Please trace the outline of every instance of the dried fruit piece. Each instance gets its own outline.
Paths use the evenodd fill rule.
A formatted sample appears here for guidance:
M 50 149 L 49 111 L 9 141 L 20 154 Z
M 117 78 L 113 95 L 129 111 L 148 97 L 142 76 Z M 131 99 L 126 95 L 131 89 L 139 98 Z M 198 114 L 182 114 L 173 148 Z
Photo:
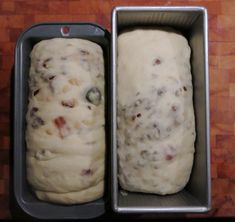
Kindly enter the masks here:
M 158 96 L 160 96 L 165 92 L 161 89 L 159 89 L 157 92 Z
M 86 176 L 84 175 L 89 176 L 93 175 L 94 172 L 90 169 L 83 169 L 81 173 L 82 176 Z
M 155 123 L 153 123 L 153 128 L 158 128 L 157 124 Z
M 44 60 L 42 66 L 45 68 L 50 68 L 48 66 L 48 62 L 52 60 L 52 58 L 48 58 Z
M 34 91 L 33 95 L 35 96 L 39 93 L 40 89 L 36 89 L 38 90 Z
M 95 105 L 99 105 L 101 101 L 101 94 L 100 90 L 96 87 L 92 87 L 91 90 L 90 88 L 86 94 L 86 99 L 91 103 Z
M 37 107 L 33 107 L 30 112 L 30 116 L 34 116 L 34 115 L 39 109 Z
M 173 146 L 169 145 L 166 150 L 165 159 L 165 160 L 169 161 L 173 159 L 174 159 L 174 158 L 176 155 L 176 150 Z
M 153 65 L 157 65 L 161 64 L 161 60 L 158 58 L 157 58 L 153 61 Z
M 33 121 L 31 125 L 34 129 L 37 129 L 41 126 L 45 124 L 44 120 L 41 118 L 37 116 L 33 119 Z
M 58 117 L 55 119 L 54 118 L 54 122 L 58 128 L 59 128 L 63 127 L 66 123 L 64 117 L 60 116 Z
M 70 129 L 67 124 L 64 118 L 65 117 L 60 116 L 56 118 L 55 117 L 54 122 L 55 124 L 59 130 L 60 137 L 63 138 L 69 135 L 70 133 Z
M 75 101 L 73 100 L 63 100 L 61 103 L 62 105 L 66 107 L 73 108 L 75 105 Z
M 80 51 L 81 55 L 89 55 L 90 53 L 88 51 L 81 49 Z
M 141 113 L 138 113 L 137 116 L 139 118 L 142 116 Z
M 167 159 L 168 161 L 173 159 L 174 158 L 173 155 L 167 154 L 165 157 L 166 161 Z
M 49 80 L 53 80 L 55 77 L 55 75 L 53 75 L 48 78 Z
M 178 108 L 177 108 L 174 104 L 171 108 L 173 112 L 176 112 Z

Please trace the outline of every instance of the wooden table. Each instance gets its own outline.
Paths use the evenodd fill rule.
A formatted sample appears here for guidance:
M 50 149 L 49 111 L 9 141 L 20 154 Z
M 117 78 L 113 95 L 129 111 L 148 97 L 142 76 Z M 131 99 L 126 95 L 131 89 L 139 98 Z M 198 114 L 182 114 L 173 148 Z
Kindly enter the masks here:
M 12 167 L 12 148 L 10 144 L 10 112 L 12 107 L 10 105 L 11 91 L 11 73 L 14 62 L 14 49 L 16 41 L 20 33 L 27 27 L 32 25 L 33 23 L 51 21 L 85 21 L 96 22 L 110 30 L 110 21 L 112 8 L 117 5 L 198 5 L 207 7 L 209 14 L 209 54 L 210 76 L 211 132 L 212 168 L 212 209 L 209 213 L 201 215 L 195 214 L 182 215 L 185 217 L 235 217 L 235 21 L 235 0 L 170 0 L 166 1 L 162 0 L 82 0 L 73 0 L 69 1 L 65 0 L 49 0 L 45 1 L 39 0 L 0 0 L 0 96 L 1 100 L 0 105 L 0 218 L 10 218 L 13 216 L 10 210 L 9 201 L 9 197 L 12 192 L 9 187 L 12 183 L 10 175 Z

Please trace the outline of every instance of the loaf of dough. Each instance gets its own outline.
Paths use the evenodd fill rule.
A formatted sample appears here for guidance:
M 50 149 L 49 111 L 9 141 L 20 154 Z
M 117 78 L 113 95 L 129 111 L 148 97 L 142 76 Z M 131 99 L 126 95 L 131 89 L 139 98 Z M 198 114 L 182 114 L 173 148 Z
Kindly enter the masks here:
M 81 203 L 94 200 L 99 198 L 103 195 L 104 185 L 105 132 L 104 129 L 105 121 L 104 116 L 104 66 L 103 53 L 100 46 L 90 41 L 81 39 L 70 39 L 54 38 L 56 39 L 44 40 L 35 45 L 31 53 L 31 64 L 29 78 L 29 100 L 28 109 L 26 117 L 27 123 L 26 133 L 27 153 L 27 179 L 39 199 L 57 203 L 70 204 Z
M 117 91 L 118 99 L 117 136 L 119 176 L 119 181 L 122 188 L 131 191 L 161 194 L 162 195 L 175 193 L 183 189 L 189 179 L 193 162 L 194 152 L 195 130 L 195 124 L 192 97 L 192 78 L 190 68 L 190 48 L 186 39 L 182 35 L 172 31 L 158 30 L 144 30 L 138 29 L 133 31 L 126 32 L 118 36 L 118 58 Z

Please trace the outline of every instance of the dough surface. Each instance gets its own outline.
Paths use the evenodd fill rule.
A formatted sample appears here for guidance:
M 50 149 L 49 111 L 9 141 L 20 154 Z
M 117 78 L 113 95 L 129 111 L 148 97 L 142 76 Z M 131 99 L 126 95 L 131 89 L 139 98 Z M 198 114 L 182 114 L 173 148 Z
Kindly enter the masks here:
M 117 124 L 117 131 L 119 178 L 119 182 L 122 188 L 129 191 L 152 193 L 164 195 L 175 193 L 183 189 L 189 179 L 194 158 L 195 124 L 192 97 L 193 90 L 190 63 L 190 54 L 191 50 L 185 37 L 173 31 L 155 30 L 142 30 L 140 29 L 120 34 L 118 38 L 118 63 L 117 86 L 118 111 Z
M 94 200 L 102 197 L 104 188 L 105 133 L 104 128 L 105 122 L 104 115 L 104 66 L 103 53 L 100 46 L 90 41 L 81 39 L 68 39 L 54 38 L 56 39 L 44 40 L 35 45 L 30 55 L 31 63 L 29 78 L 29 100 L 28 109 L 26 117 L 27 125 L 26 133 L 27 153 L 27 179 L 39 199 L 51 202 L 67 204 L 72 204 L 81 203 Z

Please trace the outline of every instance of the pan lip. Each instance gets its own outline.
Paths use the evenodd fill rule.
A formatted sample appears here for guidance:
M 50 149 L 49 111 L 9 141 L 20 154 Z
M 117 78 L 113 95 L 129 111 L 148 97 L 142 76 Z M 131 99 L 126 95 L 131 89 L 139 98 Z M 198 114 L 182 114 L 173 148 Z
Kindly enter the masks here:
M 17 40 L 15 50 L 15 55 L 17 50 L 20 44 L 21 43 L 24 36 L 33 29 L 40 26 L 55 25 L 92 25 L 92 26 L 100 28 L 103 31 L 108 34 L 108 39 L 110 34 L 107 29 L 106 29 L 102 26 L 94 22 L 89 22 L 83 21 L 85 22 L 80 22 L 60 21 L 56 21 L 51 22 L 43 22 L 35 23 L 32 25 L 24 29 L 19 36 Z
M 193 11 L 198 12 L 196 11 L 201 11 L 205 13 L 207 13 L 207 8 L 203 6 L 117 6 L 113 8 L 113 13 L 117 12 L 118 11 L 153 11 L 157 12 L 162 11 L 167 12 L 174 11 L 172 12 L 178 11 L 182 12 L 183 11 L 189 11 L 189 12 Z

